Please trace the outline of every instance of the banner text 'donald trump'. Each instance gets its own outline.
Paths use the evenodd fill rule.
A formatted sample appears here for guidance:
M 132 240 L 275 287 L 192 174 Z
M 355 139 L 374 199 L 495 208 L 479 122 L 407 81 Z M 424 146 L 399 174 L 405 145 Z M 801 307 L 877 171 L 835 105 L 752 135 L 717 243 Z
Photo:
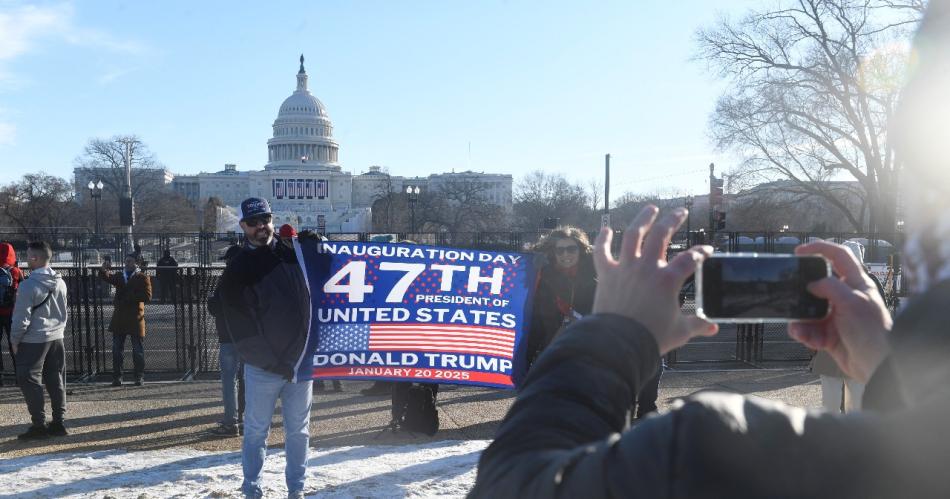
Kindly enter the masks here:
M 347 242 L 324 242 L 305 238 L 297 241 L 298 256 L 301 260 L 311 293 L 312 317 L 307 348 L 298 370 L 298 378 L 377 379 L 478 385 L 510 388 L 521 376 L 524 366 L 522 345 L 527 337 L 527 311 L 534 279 L 531 257 L 523 254 L 400 244 Z

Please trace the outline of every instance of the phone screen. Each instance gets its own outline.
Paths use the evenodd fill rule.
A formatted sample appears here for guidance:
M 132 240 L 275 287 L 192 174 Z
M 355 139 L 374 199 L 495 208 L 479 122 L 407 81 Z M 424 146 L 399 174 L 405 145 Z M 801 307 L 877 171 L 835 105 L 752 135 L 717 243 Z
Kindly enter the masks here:
M 820 319 L 828 314 L 829 307 L 828 302 L 809 293 L 806 288 L 808 284 L 830 275 L 827 261 L 820 257 L 729 256 L 725 255 L 706 259 L 701 268 L 701 309 L 697 312 L 709 319 L 742 322 L 782 321 Z

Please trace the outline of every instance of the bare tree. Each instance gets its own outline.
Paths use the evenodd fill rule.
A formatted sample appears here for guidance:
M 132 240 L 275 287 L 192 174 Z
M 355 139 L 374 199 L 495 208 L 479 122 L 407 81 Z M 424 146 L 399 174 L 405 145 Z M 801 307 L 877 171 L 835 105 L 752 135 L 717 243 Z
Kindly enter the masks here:
M 68 230 L 76 220 L 75 215 L 72 186 L 65 179 L 40 172 L 41 173 L 23 175 L 23 179 L 0 188 L 0 206 L 6 218 L 12 222 L 23 233 L 30 236 L 55 235 L 64 230 Z
M 838 203 L 848 206 L 850 211 L 862 215 L 866 207 L 862 190 L 853 182 L 829 182 L 825 187 L 828 191 L 828 196 L 814 196 L 807 192 L 796 190 L 789 180 L 765 184 L 737 193 L 729 201 L 729 231 L 776 231 L 787 225 L 792 232 L 842 232 L 853 230 L 850 220 L 838 209 L 827 200 L 832 196 Z
M 590 178 L 586 186 L 588 198 L 590 202 L 591 210 L 595 212 L 601 209 L 600 204 L 603 202 L 602 195 L 604 191 L 604 183 L 598 178 Z
M 416 207 L 416 227 L 428 231 L 469 232 L 506 230 L 510 227 L 502 207 L 491 201 L 488 196 L 488 188 L 480 182 L 458 180 L 440 183 L 432 188 L 420 194 Z
M 135 199 L 144 194 L 165 188 L 164 184 L 158 185 L 153 175 L 136 175 L 135 170 L 146 170 L 159 169 L 163 167 L 144 143 L 135 134 L 126 136 L 115 136 L 107 140 L 96 138 L 90 140 L 86 145 L 82 154 L 74 161 L 79 168 L 93 169 L 105 185 L 105 190 L 117 198 L 125 195 L 127 186 L 126 163 L 132 166 L 132 194 Z
M 626 192 L 616 199 L 611 210 L 611 216 L 613 225 L 623 227 L 633 219 L 646 205 L 651 204 L 655 205 L 662 211 L 672 210 L 678 207 L 684 206 L 684 197 L 667 194 L 661 192 L 641 193 Z M 694 223 L 692 229 L 698 229 L 708 224 L 698 222 L 698 217 L 694 215 L 693 219 Z
M 164 176 L 163 166 L 149 149 L 147 145 L 134 135 L 115 136 L 107 140 L 101 139 L 91 139 L 75 162 L 80 169 L 85 169 L 105 184 L 103 191 L 116 202 L 121 198 L 126 196 L 127 188 L 126 163 L 131 165 L 131 184 L 132 196 L 135 201 L 135 215 L 137 230 L 178 230 L 194 228 L 195 207 L 168 190 Z M 118 214 L 113 210 L 105 210 L 107 217 L 114 218 Z M 187 215 L 185 207 L 192 213 Z
M 203 220 L 202 229 L 206 232 L 216 232 L 218 225 L 218 212 L 219 208 L 225 208 L 226 206 L 221 199 L 215 196 L 210 196 L 203 209 Z
M 392 178 L 388 171 L 381 170 L 381 174 L 386 176 L 382 182 L 376 185 L 376 189 L 373 195 L 372 208 L 373 224 L 374 230 L 389 232 L 393 230 L 398 198 Z
M 591 223 L 595 224 L 590 201 L 584 187 L 570 182 L 563 175 L 546 173 L 540 169 L 528 174 L 515 184 L 513 212 L 516 226 L 524 230 L 537 230 L 546 218 L 559 218 L 562 224 L 579 226 L 583 228 L 591 228 Z
M 745 158 L 731 177 L 739 186 L 787 178 L 798 193 L 821 197 L 843 213 L 855 230 L 865 229 L 864 218 L 827 189 L 830 181 L 849 176 L 857 180 L 869 205 L 870 230 L 893 230 L 896 222 L 896 194 L 900 163 L 891 146 L 886 125 L 898 102 L 907 53 L 901 44 L 920 17 L 919 2 L 908 0 L 787 0 L 771 11 L 753 11 L 736 23 L 724 19 L 715 27 L 698 31 L 699 56 L 730 81 L 730 90 L 720 99 L 710 121 L 712 133 L 721 148 L 734 150 Z

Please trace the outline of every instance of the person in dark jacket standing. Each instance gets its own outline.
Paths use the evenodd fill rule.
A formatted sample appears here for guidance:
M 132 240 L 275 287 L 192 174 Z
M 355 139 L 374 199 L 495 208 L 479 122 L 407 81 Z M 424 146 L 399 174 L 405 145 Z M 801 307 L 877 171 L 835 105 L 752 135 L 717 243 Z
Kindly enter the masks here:
M 51 246 L 44 242 L 31 242 L 27 251 L 27 262 L 31 270 L 30 276 L 22 283 L 12 316 L 12 350 L 19 358 L 16 368 L 17 382 L 25 398 L 32 422 L 31 427 L 17 438 L 25 440 L 67 435 L 64 419 L 66 411 L 64 332 L 67 320 L 67 288 L 62 276 L 51 269 L 48 264 L 52 256 Z M 47 427 L 45 419 L 43 384 L 49 394 L 53 419 Z
M 591 255 L 592 249 L 586 234 L 579 229 L 572 227 L 561 227 L 546 235 L 533 249 L 542 256 L 545 262 L 540 271 L 534 299 L 529 338 L 528 360 L 529 366 L 565 326 L 591 312 L 596 285 L 596 276 Z
M 3 242 L 0 246 L 0 341 L 2 341 L 5 333 L 7 337 L 7 343 L 13 365 L 15 370 L 15 358 L 13 353 L 10 332 L 12 315 L 18 287 L 23 278 L 23 274 L 16 264 L 16 253 L 11 243 Z M 0 372 L 4 371 L 2 355 L 0 355 Z M 0 386 L 3 385 L 2 376 L 0 376 Z
M 209 313 L 215 317 L 215 323 L 219 341 L 219 364 L 221 372 L 222 388 L 222 397 L 224 409 L 223 421 L 209 431 L 213 434 L 219 436 L 236 436 L 241 434 L 241 427 L 245 405 L 243 365 L 231 339 L 227 332 L 222 311 L 220 295 L 220 281 L 207 303 Z M 227 266 L 241 250 L 240 246 L 235 245 L 228 248 L 222 258 Z
M 171 255 L 170 250 L 165 250 L 162 257 L 158 261 L 156 265 L 157 269 L 156 271 L 160 287 L 160 301 L 164 303 L 174 299 L 174 292 L 177 279 L 177 274 L 178 262 Z
M 262 469 L 266 451 L 266 441 L 277 399 L 281 400 L 285 438 L 286 464 L 285 477 L 290 497 L 303 497 L 309 441 L 309 418 L 312 399 L 312 379 L 297 379 L 296 367 L 301 363 L 309 331 L 311 309 L 309 292 L 305 276 L 293 250 L 280 242 L 275 236 L 271 210 L 268 201 L 258 198 L 249 198 L 242 202 L 240 223 L 246 238 L 246 245 L 225 270 L 220 286 L 222 315 L 227 332 L 244 363 L 246 407 L 244 417 L 244 436 L 242 445 L 243 493 L 248 497 L 262 497 Z
M 125 258 L 124 270 L 114 273 L 109 262 L 104 263 L 100 271 L 100 278 L 115 288 L 113 314 L 108 329 L 113 335 L 113 377 L 112 386 L 118 386 L 122 384 L 125 342 L 127 337 L 131 338 L 135 381 L 135 386 L 141 386 L 144 382 L 145 357 L 144 352 L 144 338 L 146 333 L 145 312 L 145 302 L 151 301 L 152 289 L 150 278 L 137 268 L 141 260 L 132 253 Z

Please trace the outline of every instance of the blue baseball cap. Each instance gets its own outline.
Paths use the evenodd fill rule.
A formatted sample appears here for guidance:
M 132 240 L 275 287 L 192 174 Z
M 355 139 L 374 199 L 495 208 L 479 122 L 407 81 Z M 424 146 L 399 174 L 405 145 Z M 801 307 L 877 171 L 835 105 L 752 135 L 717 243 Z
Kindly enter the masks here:
M 272 213 L 268 201 L 265 199 L 252 197 L 244 200 L 241 204 L 241 213 L 242 211 L 241 221 L 244 221 L 249 218 L 260 215 L 271 215 Z

